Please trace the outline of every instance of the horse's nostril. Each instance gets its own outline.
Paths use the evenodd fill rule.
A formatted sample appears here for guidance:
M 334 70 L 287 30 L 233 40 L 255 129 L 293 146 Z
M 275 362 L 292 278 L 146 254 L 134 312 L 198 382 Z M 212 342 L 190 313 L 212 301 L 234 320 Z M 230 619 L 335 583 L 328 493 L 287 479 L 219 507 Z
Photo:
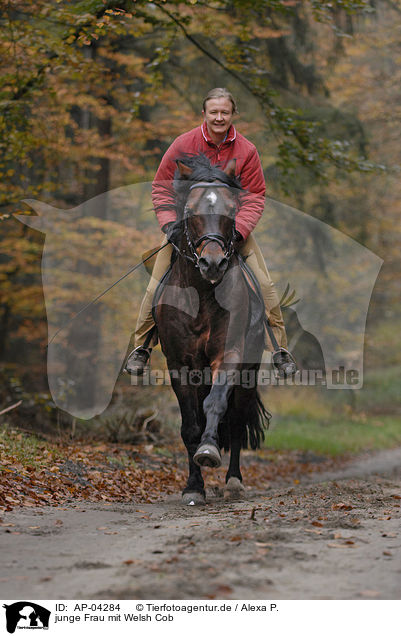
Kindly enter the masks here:
M 201 257 L 198 262 L 198 264 L 200 268 L 205 270 L 206 269 L 209 267 L 209 264 L 205 257 Z
M 223 257 L 218 266 L 219 268 L 219 270 L 225 270 L 227 268 L 228 264 L 228 259 L 225 257 Z

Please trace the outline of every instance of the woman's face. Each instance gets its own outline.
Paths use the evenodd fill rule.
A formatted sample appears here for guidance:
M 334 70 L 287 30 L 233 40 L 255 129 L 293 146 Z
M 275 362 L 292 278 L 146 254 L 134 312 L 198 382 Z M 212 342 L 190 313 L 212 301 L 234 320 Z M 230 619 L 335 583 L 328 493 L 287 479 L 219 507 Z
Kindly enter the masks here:
M 204 111 L 202 111 L 210 134 L 219 137 L 224 138 L 232 122 L 233 116 L 233 106 L 230 100 L 224 97 L 210 99 L 206 102 Z

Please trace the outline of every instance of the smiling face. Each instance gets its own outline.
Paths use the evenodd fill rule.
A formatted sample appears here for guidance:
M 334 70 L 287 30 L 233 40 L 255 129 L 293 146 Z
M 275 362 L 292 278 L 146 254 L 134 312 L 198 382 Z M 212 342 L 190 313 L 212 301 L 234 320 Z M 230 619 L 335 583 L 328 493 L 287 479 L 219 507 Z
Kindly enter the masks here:
M 223 97 L 206 100 L 205 109 L 206 110 L 202 111 L 207 125 L 208 131 L 213 141 L 218 144 L 222 142 L 232 122 L 233 116 L 233 106 L 230 100 L 224 97 Z

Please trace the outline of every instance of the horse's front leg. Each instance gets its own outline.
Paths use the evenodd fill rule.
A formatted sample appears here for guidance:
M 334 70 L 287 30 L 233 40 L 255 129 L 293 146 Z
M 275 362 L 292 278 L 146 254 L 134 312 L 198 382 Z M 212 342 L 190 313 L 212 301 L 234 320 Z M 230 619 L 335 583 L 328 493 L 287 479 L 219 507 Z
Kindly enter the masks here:
M 182 422 L 181 429 L 181 435 L 187 450 L 189 469 L 189 473 L 186 485 L 182 493 L 182 499 L 184 504 L 189 505 L 197 505 L 205 503 L 205 497 L 204 482 L 199 465 L 194 462 L 194 455 L 199 445 L 204 425 L 204 419 L 203 414 L 199 413 L 197 390 L 196 387 L 182 386 L 177 380 L 172 380 L 172 385 L 180 406 Z
M 240 452 L 247 435 L 246 427 L 247 413 L 249 406 L 249 390 L 236 387 L 233 401 L 230 410 L 230 460 L 228 469 L 225 478 L 226 484 L 224 488 L 224 499 L 242 499 L 245 495 L 245 489 L 242 482 L 242 476 L 240 468 Z
M 225 377 L 223 383 L 221 374 L 218 382 L 214 381 L 210 391 L 203 403 L 203 409 L 206 419 L 206 425 L 198 447 L 194 456 L 194 461 L 200 466 L 220 467 L 221 463 L 220 445 L 218 435 L 218 429 L 219 423 L 223 418 L 227 410 L 229 397 L 234 387 L 233 383 L 229 381 L 231 372 L 235 372 L 235 365 L 230 365 L 223 370 L 221 366 L 217 371 L 224 371 Z M 213 374 L 214 380 L 217 375 L 216 370 Z

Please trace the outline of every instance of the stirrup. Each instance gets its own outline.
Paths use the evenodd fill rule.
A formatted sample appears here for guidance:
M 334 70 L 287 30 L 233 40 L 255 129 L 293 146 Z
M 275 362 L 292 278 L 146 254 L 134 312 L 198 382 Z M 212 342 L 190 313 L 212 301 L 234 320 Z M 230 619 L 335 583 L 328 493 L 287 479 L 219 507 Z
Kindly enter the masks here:
M 132 375 L 136 375 L 138 376 L 143 375 L 146 365 L 150 358 L 151 353 L 151 349 L 148 349 L 142 346 L 137 346 L 128 356 L 126 362 L 124 366 L 123 372 Z M 130 365 L 131 361 L 134 364 Z
M 290 377 L 294 375 L 297 371 L 297 365 L 294 356 L 288 350 L 283 347 L 279 347 L 279 349 L 275 350 L 272 355 L 273 366 L 276 368 L 280 377 Z M 283 356 L 288 359 L 275 362 L 275 357 L 280 357 Z

